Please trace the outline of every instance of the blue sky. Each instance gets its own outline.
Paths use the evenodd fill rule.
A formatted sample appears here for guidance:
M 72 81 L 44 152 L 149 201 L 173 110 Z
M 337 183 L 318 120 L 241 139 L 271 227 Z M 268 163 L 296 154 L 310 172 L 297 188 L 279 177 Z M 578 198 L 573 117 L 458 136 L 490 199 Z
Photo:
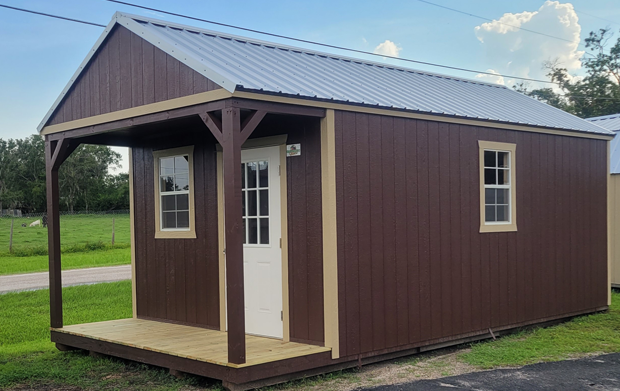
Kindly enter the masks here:
M 569 3 L 575 7 L 566 7 L 567 2 L 546 2 L 542 0 L 501 1 L 495 0 L 431 0 L 438 4 L 497 20 L 510 13 L 501 20 L 505 23 L 560 37 L 563 41 L 510 28 L 498 23 L 481 26 L 485 21 L 432 6 L 416 0 L 400 1 L 328 1 L 324 0 L 302 1 L 192 1 L 134 0 L 140 4 L 259 30 L 368 51 L 383 50 L 401 57 L 479 70 L 492 70 L 502 73 L 541 78 L 546 73 L 540 67 L 541 61 L 558 58 L 577 76 L 580 72 L 578 59 L 583 46 L 575 47 L 592 30 L 609 26 L 620 35 L 620 0 L 576 0 Z M 101 33 L 101 28 L 0 8 L 0 138 L 21 138 L 35 133 L 37 126 Z M 116 10 L 209 29 L 273 41 L 272 38 L 150 12 L 101 0 L 0 0 L 2 4 L 106 24 Z M 367 58 L 418 69 L 470 78 L 477 75 L 367 56 Z M 281 40 L 274 40 L 290 45 L 337 53 L 338 51 Z M 512 85 L 515 81 L 484 76 L 482 79 Z M 614 23 L 595 18 L 586 14 L 608 19 Z M 357 54 L 344 53 L 348 56 L 365 57 Z

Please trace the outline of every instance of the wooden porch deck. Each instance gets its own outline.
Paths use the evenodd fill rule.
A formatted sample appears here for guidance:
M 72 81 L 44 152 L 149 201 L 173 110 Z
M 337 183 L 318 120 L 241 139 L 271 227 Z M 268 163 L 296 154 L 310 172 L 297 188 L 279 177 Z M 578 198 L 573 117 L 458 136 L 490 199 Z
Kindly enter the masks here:
M 53 331 L 131 347 L 213 364 L 235 368 L 242 368 L 330 351 L 329 348 L 262 337 L 246 335 L 246 364 L 233 364 L 228 362 L 227 332 L 141 319 L 124 319 L 103 322 L 65 326 L 61 328 L 54 328 Z

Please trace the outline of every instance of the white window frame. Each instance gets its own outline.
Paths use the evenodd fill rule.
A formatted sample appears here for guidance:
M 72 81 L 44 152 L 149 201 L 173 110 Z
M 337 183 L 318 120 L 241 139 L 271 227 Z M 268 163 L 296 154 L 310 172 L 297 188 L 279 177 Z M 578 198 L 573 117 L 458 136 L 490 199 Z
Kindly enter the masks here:
M 516 214 L 516 144 L 485 141 L 479 140 L 480 193 L 480 233 L 495 232 L 512 232 L 517 231 Z M 484 175 L 485 171 L 484 156 L 484 151 L 504 152 L 508 152 L 509 162 L 508 168 L 509 174 L 509 185 L 485 185 Z M 486 217 L 485 188 L 504 189 L 509 189 L 508 214 L 509 218 L 508 221 L 501 221 L 487 222 Z
M 155 201 L 155 238 L 158 239 L 196 239 L 195 224 L 194 191 L 194 177 L 193 146 L 154 151 L 153 154 Z M 160 188 L 160 159 L 174 157 L 187 156 L 189 168 L 189 190 L 185 191 L 162 192 Z M 162 196 L 176 194 L 189 194 L 189 228 L 162 228 L 163 221 L 162 220 L 163 214 L 161 202 Z

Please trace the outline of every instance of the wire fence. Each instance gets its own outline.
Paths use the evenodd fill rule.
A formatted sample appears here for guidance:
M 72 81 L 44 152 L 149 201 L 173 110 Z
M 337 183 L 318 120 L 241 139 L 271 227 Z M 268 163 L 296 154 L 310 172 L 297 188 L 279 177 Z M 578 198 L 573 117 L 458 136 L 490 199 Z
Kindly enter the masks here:
M 59 216 L 93 215 L 128 215 L 130 212 L 129 208 L 125 210 L 96 211 L 61 211 Z M 0 218 L 9 219 L 16 218 L 14 219 L 23 218 L 41 218 L 47 214 L 46 212 L 30 213 L 23 213 L 18 210 L 2 210 L 0 213 Z
M 60 225 L 61 247 L 63 252 L 77 252 L 104 249 L 129 247 L 130 241 L 130 227 L 129 210 L 116 210 L 101 212 L 86 211 L 72 212 L 60 212 Z M 47 253 L 47 244 L 48 234 L 46 225 L 47 219 L 44 213 L 30 213 L 19 216 L 0 216 L 0 256 L 10 255 L 15 256 L 43 255 Z

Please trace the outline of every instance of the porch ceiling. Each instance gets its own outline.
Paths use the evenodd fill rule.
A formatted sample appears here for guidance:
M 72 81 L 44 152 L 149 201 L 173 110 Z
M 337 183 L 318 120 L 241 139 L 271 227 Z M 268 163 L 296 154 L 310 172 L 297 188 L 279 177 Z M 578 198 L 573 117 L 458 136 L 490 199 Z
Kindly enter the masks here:
M 110 321 L 75 325 L 54 329 L 53 331 L 136 348 L 218 365 L 236 368 L 240 368 L 315 354 L 330 351 L 330 348 L 293 342 L 285 342 L 276 339 L 246 335 L 246 362 L 242 364 L 228 363 L 228 350 L 227 333 L 222 331 L 140 319 L 123 319 Z

